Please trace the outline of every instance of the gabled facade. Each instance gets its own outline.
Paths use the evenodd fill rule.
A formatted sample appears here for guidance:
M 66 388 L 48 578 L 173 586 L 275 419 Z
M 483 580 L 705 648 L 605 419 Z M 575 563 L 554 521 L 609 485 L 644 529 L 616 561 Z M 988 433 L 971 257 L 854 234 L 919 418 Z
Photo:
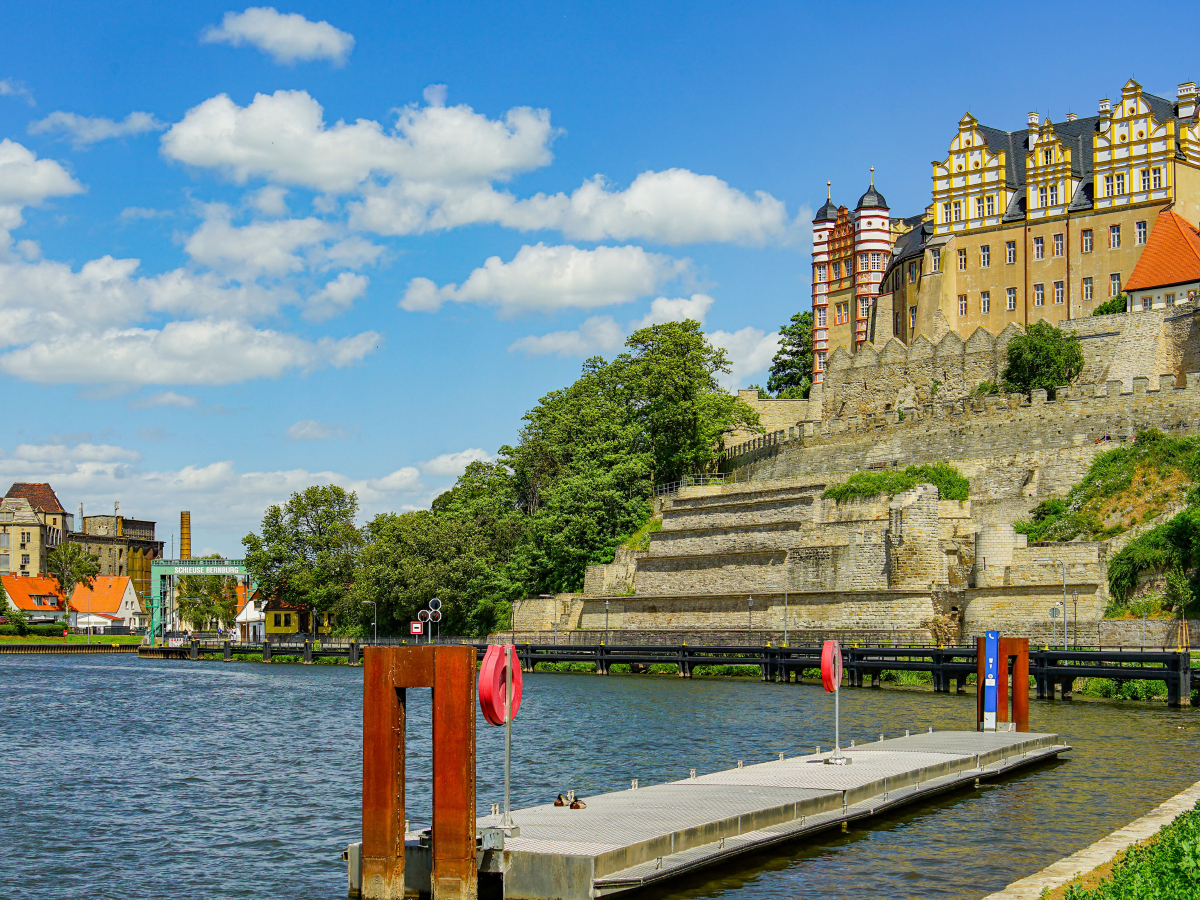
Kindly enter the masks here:
M 1200 233 L 1184 219 L 1172 211 L 1166 210 L 1159 215 L 1148 242 L 1126 287 L 1130 303 L 1134 310 L 1168 309 L 1182 303 L 1195 301 L 1200 295 Z
M 14 483 L 0 503 L 0 575 L 10 573 L 27 576 L 38 576 L 46 573 L 47 554 L 64 540 L 65 535 L 72 527 L 73 517 L 65 512 L 51 486 L 45 483 Z
M 72 627 L 98 629 L 114 626 L 133 628 L 145 627 L 148 617 L 135 591 L 131 577 L 125 576 L 110 576 L 100 575 L 95 578 L 91 586 L 77 585 L 72 594 L 70 604 L 70 622 Z
M 66 609 L 56 578 L 42 576 L 26 576 L 5 574 L 0 576 L 0 585 L 3 589 L 5 610 L 11 608 L 23 611 L 32 623 L 43 623 L 57 621 L 65 615 Z

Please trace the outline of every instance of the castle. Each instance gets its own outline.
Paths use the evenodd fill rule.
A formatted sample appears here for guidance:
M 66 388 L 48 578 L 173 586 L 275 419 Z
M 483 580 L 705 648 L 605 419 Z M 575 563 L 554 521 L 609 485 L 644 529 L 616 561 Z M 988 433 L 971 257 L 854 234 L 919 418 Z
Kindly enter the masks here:
M 852 211 L 827 199 L 813 221 L 812 279 L 814 383 L 824 381 L 827 361 L 839 347 L 854 355 L 869 342 L 879 347 L 893 337 L 906 346 L 923 337 L 935 342 L 951 331 L 965 340 L 979 327 L 997 335 L 1013 324 L 1024 328 L 1034 321 L 1071 321 L 1089 316 L 1098 305 L 1122 293 L 1165 213 L 1193 228 L 1200 219 L 1200 133 L 1196 84 L 1180 84 L 1175 102 L 1148 93 L 1130 79 L 1117 102 L 1102 99 L 1096 116 L 1080 118 L 1070 113 L 1060 124 L 1030 112 L 1027 129 L 1010 132 L 982 125 L 970 113 L 963 116 L 944 160 L 933 162 L 931 203 L 921 214 L 895 219 L 873 180 Z M 1139 297 L 1138 308 L 1163 308 L 1195 296 L 1200 278 L 1154 293 L 1155 284 L 1141 284 L 1151 298 Z

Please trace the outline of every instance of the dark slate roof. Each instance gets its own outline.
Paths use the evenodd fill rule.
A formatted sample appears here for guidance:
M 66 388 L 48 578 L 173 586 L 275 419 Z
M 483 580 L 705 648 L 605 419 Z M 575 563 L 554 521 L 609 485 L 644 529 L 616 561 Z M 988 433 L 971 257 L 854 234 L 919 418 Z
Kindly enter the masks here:
M 66 513 L 49 483 L 14 483 L 6 494 L 6 498 L 25 498 L 34 509 L 41 512 Z
M 826 203 L 819 209 L 813 222 L 832 221 L 836 221 L 838 207 L 832 203 L 831 199 L 827 199 Z
M 1028 150 L 1028 132 L 1024 130 L 1015 132 L 1008 132 L 982 125 L 975 126 L 983 135 L 990 151 L 995 154 L 1003 150 L 1006 154 L 1006 175 L 1008 187 L 1014 188 L 1025 183 L 1025 155 Z
M 1014 193 L 1002 219 L 1003 222 L 1008 222 L 1023 221 L 1026 216 L 1026 201 L 1025 192 L 1022 190 Z
M 1150 105 L 1153 116 L 1158 123 L 1164 123 L 1176 116 L 1176 104 L 1172 101 L 1143 91 L 1141 97 Z
M 1094 184 L 1093 177 L 1089 171 L 1086 180 L 1082 181 L 1073 198 L 1068 206 L 1068 211 L 1077 211 L 1093 209 L 1093 198 Z
M 1061 141 L 1072 149 L 1072 174 L 1077 179 L 1090 175 L 1093 164 L 1093 153 L 1092 136 L 1099 130 L 1100 116 L 1095 116 L 1054 124 L 1054 131 Z
M 868 189 L 859 199 L 855 209 L 857 210 L 865 208 L 888 208 L 888 204 L 882 194 L 881 195 L 872 184 Z
M 933 230 L 931 225 L 922 221 L 923 215 L 910 217 L 918 222 L 911 230 L 899 236 L 896 240 L 888 266 L 882 277 L 882 281 L 886 281 L 890 273 L 908 260 L 920 256 L 923 252 L 926 241 L 932 234 Z

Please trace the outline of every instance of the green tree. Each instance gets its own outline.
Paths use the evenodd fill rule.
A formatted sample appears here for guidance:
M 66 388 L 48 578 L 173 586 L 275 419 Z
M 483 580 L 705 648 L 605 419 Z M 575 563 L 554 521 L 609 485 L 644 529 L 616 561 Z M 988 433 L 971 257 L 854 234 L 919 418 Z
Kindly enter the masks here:
M 814 358 L 812 344 L 813 315 L 810 310 L 793 315 L 789 323 L 780 328 L 780 347 L 773 359 L 767 388 L 777 397 L 785 399 L 807 399 L 811 390 Z
M 1003 377 L 1014 389 L 1026 393 L 1036 389 L 1045 389 L 1052 398 L 1058 386 L 1069 384 L 1081 373 L 1084 365 L 1084 358 L 1078 337 L 1072 333 L 1066 333 L 1043 320 L 1030 325 L 1025 334 L 1013 337 L 1007 345 L 1007 365 Z
M 1100 316 L 1127 312 L 1127 297 L 1123 293 L 1099 305 L 1094 310 L 1092 316 Z
M 281 601 L 300 610 L 331 611 L 348 597 L 354 575 L 356 555 L 363 538 L 353 522 L 359 510 L 356 495 L 335 485 L 310 487 L 295 493 L 283 506 L 273 505 L 266 510 L 262 522 L 262 536 L 252 533 L 243 538 L 246 554 L 246 568 L 265 598 Z
M 69 613 L 69 601 L 76 586 L 81 584 L 88 588 L 92 587 L 100 570 L 100 559 L 96 554 L 90 553 L 80 544 L 68 541 L 60 544 L 47 554 L 47 567 L 50 574 L 57 580 L 64 609 Z
M 223 628 L 233 627 L 237 612 L 236 577 L 221 575 L 183 575 L 179 581 L 178 607 L 181 618 L 190 623 L 195 630 L 206 630 L 214 623 Z M 203 558 L 208 559 L 221 559 L 220 555 L 214 554 Z

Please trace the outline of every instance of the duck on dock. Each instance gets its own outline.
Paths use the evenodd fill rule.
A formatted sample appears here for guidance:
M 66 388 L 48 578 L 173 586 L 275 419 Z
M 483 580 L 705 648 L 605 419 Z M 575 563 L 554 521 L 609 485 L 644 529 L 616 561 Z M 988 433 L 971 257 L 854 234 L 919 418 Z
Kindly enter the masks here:
M 567 805 L 564 795 L 560 793 L 555 800 L 553 805 L 556 807 L 562 807 Z

